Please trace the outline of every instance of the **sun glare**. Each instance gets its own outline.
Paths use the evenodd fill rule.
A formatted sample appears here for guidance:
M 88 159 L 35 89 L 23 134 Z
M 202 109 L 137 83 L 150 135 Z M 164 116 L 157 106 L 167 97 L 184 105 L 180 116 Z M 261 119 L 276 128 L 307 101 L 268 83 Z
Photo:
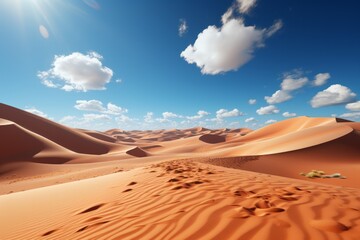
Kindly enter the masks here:
M 35 21 L 38 29 L 41 36 L 45 39 L 49 38 L 50 35 L 48 29 L 52 29 L 51 28 L 49 17 L 52 5 L 56 4 L 58 1 L 38 0 L 4 0 L 4 5 L 14 16 L 19 25 L 19 29 L 24 29 L 28 22 Z
M 83 4 L 79 4 L 83 6 L 83 7 L 80 7 L 72 1 L 50 0 L 0 0 L 0 7 L 8 9 L 9 11 L 14 17 L 18 25 L 18 29 L 24 30 L 28 27 L 28 23 L 35 21 L 37 25 L 32 28 L 37 29 L 41 37 L 47 40 L 54 31 L 56 23 L 54 19 L 57 16 L 61 15 L 62 19 L 64 19 L 63 14 L 67 12 L 73 12 L 81 14 L 84 13 L 83 9 L 86 5 L 96 10 L 100 9 L 99 3 L 95 0 L 82 0 Z

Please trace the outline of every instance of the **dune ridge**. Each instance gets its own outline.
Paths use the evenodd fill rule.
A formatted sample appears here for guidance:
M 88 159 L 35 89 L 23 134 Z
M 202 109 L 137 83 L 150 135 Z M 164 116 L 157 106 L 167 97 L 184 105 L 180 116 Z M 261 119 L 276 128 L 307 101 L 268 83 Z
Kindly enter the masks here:
M 0 104 L 0 118 L 9 120 L 30 131 L 37 134 L 42 136 L 47 139 L 72 151 L 77 153 L 92 154 L 105 154 L 109 152 L 112 146 L 108 143 L 92 137 L 78 131 L 71 129 L 49 120 L 27 112 L 19 109 L 14 108 L 4 104 Z

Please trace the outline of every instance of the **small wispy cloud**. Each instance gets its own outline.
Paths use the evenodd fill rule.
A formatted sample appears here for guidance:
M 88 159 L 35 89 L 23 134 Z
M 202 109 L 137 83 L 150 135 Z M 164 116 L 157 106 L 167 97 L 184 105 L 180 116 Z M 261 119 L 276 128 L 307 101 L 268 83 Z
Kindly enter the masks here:
M 25 108 L 24 110 L 28 112 L 39 116 L 45 118 L 49 118 L 47 114 L 33 107 L 29 108 Z
M 315 80 L 313 81 L 313 85 L 316 86 L 320 86 L 326 84 L 326 83 L 331 77 L 332 76 L 328 73 L 320 73 L 315 76 Z
M 248 102 L 250 105 L 253 105 L 257 103 L 257 100 L 255 99 L 249 99 Z
M 237 8 L 238 6 L 238 11 L 241 13 L 247 13 L 256 5 L 256 1 L 258 0 L 237 0 L 238 5 Z
M 284 25 L 282 20 L 279 20 L 275 21 L 273 25 L 269 28 L 266 31 L 266 36 L 269 37 L 270 37 L 280 30 L 283 26 Z
M 181 19 L 179 20 L 180 22 L 178 29 L 178 33 L 181 38 L 188 30 L 188 26 L 187 23 L 185 19 Z
M 254 122 L 257 120 L 253 117 L 251 117 L 246 119 L 245 118 L 245 123 L 249 123 Z

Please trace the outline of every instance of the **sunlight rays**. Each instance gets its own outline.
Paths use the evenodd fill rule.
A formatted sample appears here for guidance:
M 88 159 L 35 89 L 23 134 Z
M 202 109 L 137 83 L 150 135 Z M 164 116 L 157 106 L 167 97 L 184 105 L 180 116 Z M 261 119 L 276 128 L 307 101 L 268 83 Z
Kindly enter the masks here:
M 60 25 L 67 21 L 66 14 L 73 13 L 81 15 L 85 13 L 84 9 L 86 5 L 91 8 L 97 10 L 101 9 L 99 3 L 95 0 L 83 0 L 80 5 L 75 2 L 71 1 L 51 0 L 4 0 L 0 3 L 0 7 L 3 7 L 9 10 L 14 17 L 16 24 L 16 28 L 20 30 L 25 39 L 26 37 L 26 31 L 29 27 L 29 23 L 36 21 L 36 27 L 33 27 L 33 29 L 37 29 L 38 32 L 43 39 L 47 39 L 56 33 L 56 25 Z

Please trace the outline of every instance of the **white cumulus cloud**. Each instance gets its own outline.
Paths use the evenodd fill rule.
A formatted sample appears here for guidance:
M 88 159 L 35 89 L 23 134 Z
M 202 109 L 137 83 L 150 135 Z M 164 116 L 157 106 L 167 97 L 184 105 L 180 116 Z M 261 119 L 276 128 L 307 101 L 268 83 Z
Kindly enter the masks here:
M 95 52 L 84 54 L 77 52 L 75 52 L 69 55 L 56 55 L 52 64 L 52 68 L 47 71 L 42 71 L 38 72 L 38 77 L 41 79 L 42 83 L 48 87 L 56 88 L 60 88 L 66 91 L 83 91 L 85 92 L 89 90 L 104 90 L 107 83 L 109 83 L 113 75 L 113 71 L 109 68 L 104 66 L 101 61 L 102 56 Z
M 163 112 L 162 115 L 164 119 L 176 118 L 180 117 L 180 116 L 172 112 Z
M 275 114 L 279 113 L 279 110 L 276 106 L 272 105 L 268 105 L 270 106 L 262 107 L 260 108 L 256 111 L 258 115 L 262 115 Z
M 197 115 L 185 117 L 190 120 L 197 120 L 201 119 L 206 116 L 210 114 L 210 113 L 207 112 L 203 110 L 199 110 L 197 113 Z
M 289 100 L 293 97 L 286 91 L 282 90 L 277 90 L 270 98 L 269 96 L 265 96 L 264 98 L 267 102 L 267 103 L 271 104 L 275 104 L 284 102 Z
M 104 114 L 97 114 L 91 113 L 89 114 L 84 114 L 80 117 L 74 116 L 66 116 L 62 118 L 58 121 L 60 124 L 68 125 L 67 126 L 75 128 L 90 129 L 98 130 L 102 129 L 103 130 L 107 130 L 111 128 L 114 128 L 113 121 L 111 117 L 111 116 Z
M 144 117 L 144 122 L 147 123 L 153 123 L 154 122 L 154 118 L 153 120 L 154 113 L 152 112 L 147 112 L 145 116 Z
M 226 109 L 219 109 L 216 113 L 216 118 L 219 119 L 227 118 L 232 117 L 242 116 L 244 114 L 238 110 L 239 109 L 235 109 L 237 108 L 234 109 L 230 111 Z
M 360 111 L 360 101 L 358 101 L 353 103 L 349 103 L 344 107 L 347 109 L 351 111 Z
M 314 82 L 316 81 L 318 85 L 319 86 L 323 84 L 330 78 L 330 74 L 326 73 L 321 73 L 316 75 L 316 79 L 315 81 L 309 81 L 308 77 L 303 77 L 303 72 L 300 70 L 296 69 L 292 71 L 292 72 L 284 74 L 284 78 L 281 83 L 281 89 L 276 91 L 272 96 L 266 96 L 264 97 L 268 104 L 275 104 L 284 102 L 289 100 L 293 98 L 292 93 L 294 91 L 298 89 L 302 88 L 310 83 L 315 84 Z
M 234 10 L 230 8 L 227 13 L 223 17 L 223 25 L 219 28 L 215 26 L 209 26 L 199 34 L 194 44 L 189 46 L 179 55 L 184 58 L 189 64 L 196 64 L 201 70 L 202 74 L 211 74 L 213 75 L 234 70 L 236 70 L 253 58 L 253 54 L 256 49 L 264 46 L 264 42 L 267 37 L 268 29 L 258 29 L 254 26 L 246 26 L 242 18 L 235 18 L 231 15 Z
M 128 110 L 124 108 L 122 108 L 114 104 L 110 103 L 108 103 L 106 107 L 105 107 L 101 101 L 97 100 L 77 100 L 75 105 L 74 107 L 79 110 L 84 111 L 98 112 L 106 114 L 117 115 L 121 115 L 125 113 L 127 113 Z
M 347 103 L 352 102 L 355 100 L 356 94 L 352 92 L 352 90 L 345 86 L 343 86 L 339 84 L 336 84 L 332 85 L 328 88 L 322 91 L 317 93 L 312 99 L 310 103 L 313 108 L 317 108 L 327 106 L 338 105 Z
M 85 114 L 83 115 L 83 119 L 88 122 L 91 121 L 95 121 L 99 120 L 104 121 L 108 121 L 112 120 L 111 117 L 105 114 L 94 114 L 90 113 L 92 114 Z
M 121 115 L 115 118 L 115 120 L 119 123 L 130 123 L 138 119 L 133 119 L 125 115 Z
M 113 115 L 121 115 L 128 112 L 128 110 L 124 108 L 123 108 L 111 103 L 108 103 L 107 105 L 107 109 L 104 113 L 110 114 Z
M 331 77 L 332 76 L 328 73 L 320 73 L 315 76 L 315 80 L 312 82 L 314 86 L 320 86 L 326 84 L 326 83 Z
M 278 120 L 269 119 L 271 120 L 268 120 L 264 123 L 266 124 L 270 124 L 278 122 L 276 121 Z
M 66 124 L 77 119 L 77 118 L 76 116 L 72 116 L 68 115 L 69 116 L 66 116 L 60 119 L 59 122 L 59 123 L 64 124 Z
M 29 108 L 23 109 L 28 112 L 39 116 L 44 118 L 48 118 L 48 115 L 41 111 L 37 109 L 32 107 L 33 108 Z
M 284 111 L 283 116 L 288 118 L 297 116 L 297 114 L 295 113 L 285 112 Z
M 348 113 L 345 113 L 339 116 L 342 118 L 355 119 L 359 119 L 360 117 L 360 112 L 352 112 Z
M 84 100 L 77 100 L 76 103 L 75 108 L 82 111 L 88 111 L 101 112 L 106 111 L 106 108 L 104 108 L 103 104 L 101 101 L 95 100 L 88 100 L 90 101 Z
M 282 81 L 281 86 L 282 90 L 288 91 L 292 91 L 303 87 L 304 86 L 308 83 L 308 78 L 304 77 L 296 79 L 295 79 L 291 77 L 287 77 Z

